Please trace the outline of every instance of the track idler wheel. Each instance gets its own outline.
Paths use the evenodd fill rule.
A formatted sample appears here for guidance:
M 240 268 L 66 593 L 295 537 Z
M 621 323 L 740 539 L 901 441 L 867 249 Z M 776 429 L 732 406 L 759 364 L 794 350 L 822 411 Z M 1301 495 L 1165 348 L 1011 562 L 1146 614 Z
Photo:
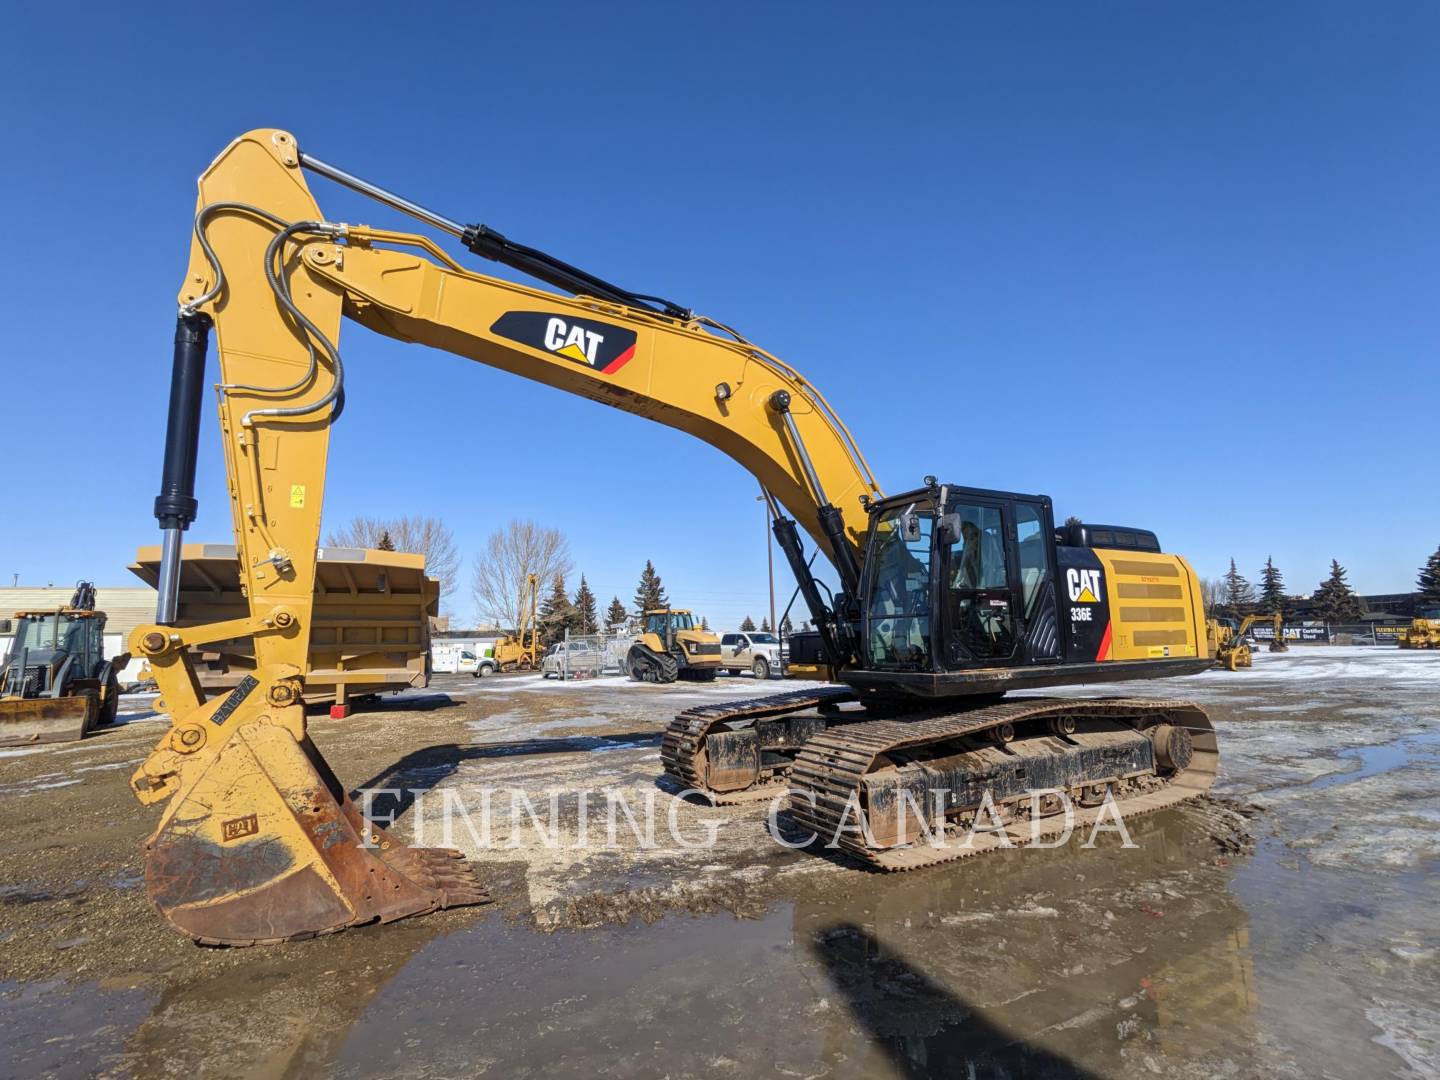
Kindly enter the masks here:
M 1193 757 L 1193 742 L 1190 732 L 1186 728 L 1167 724 L 1160 724 L 1151 729 L 1150 736 L 1155 752 L 1157 762 L 1162 769 L 1171 772 L 1181 772 L 1189 766 Z

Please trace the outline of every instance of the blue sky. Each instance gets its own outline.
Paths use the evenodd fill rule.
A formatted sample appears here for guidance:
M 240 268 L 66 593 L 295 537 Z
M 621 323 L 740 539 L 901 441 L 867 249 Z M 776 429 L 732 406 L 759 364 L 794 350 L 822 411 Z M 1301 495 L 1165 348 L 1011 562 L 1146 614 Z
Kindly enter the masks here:
M 312 152 L 458 219 L 480 221 L 638 291 L 662 293 L 735 326 L 812 377 L 848 422 L 887 491 L 914 485 L 923 477 L 1053 495 L 1058 515 L 1150 527 L 1209 576 L 1236 560 L 1252 580 L 1272 553 L 1294 591 L 1310 591 L 1336 556 L 1361 591 L 1405 590 L 1440 539 L 1435 460 L 1440 143 L 1433 134 L 1440 93 L 1440 8 L 1428 3 L 1066 4 L 410 5 L 281 6 L 19 5 L 8 14 L 0 78 L 10 150 L 0 181 L 9 218 L 1 275 L 9 524 L 0 542 L 0 580 L 122 583 L 135 546 L 152 543 L 175 293 L 186 258 L 196 175 L 231 137 L 254 126 L 285 126 Z M 349 406 L 334 435 L 326 522 L 387 511 L 443 516 L 468 557 L 508 517 L 529 517 L 562 527 L 598 595 L 628 599 L 645 559 L 653 559 L 673 598 L 726 625 L 764 608 L 764 523 L 753 480 L 723 455 L 679 433 L 444 354 L 398 345 L 351 325 L 343 337 Z M 207 408 L 194 540 L 227 538 L 217 432 Z M 331 218 L 410 225 L 317 179 L 312 187 Z

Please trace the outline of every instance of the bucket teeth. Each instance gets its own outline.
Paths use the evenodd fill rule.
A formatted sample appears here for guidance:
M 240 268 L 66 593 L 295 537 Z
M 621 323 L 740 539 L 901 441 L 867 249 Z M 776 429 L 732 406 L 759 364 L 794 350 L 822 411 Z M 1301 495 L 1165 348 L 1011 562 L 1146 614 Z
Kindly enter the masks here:
M 488 903 L 491 899 L 488 892 L 480 881 L 476 869 L 470 865 L 462 853 L 454 849 L 434 848 L 416 848 L 401 846 L 397 850 L 384 852 L 385 860 L 398 871 L 422 887 L 435 891 L 439 898 L 439 909 Z

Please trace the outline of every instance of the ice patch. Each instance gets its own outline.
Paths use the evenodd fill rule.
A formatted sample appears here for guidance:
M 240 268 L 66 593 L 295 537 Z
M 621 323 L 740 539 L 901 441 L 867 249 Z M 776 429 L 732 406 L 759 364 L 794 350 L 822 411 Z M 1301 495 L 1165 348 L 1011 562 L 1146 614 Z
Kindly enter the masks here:
M 1382 1032 L 1371 1040 L 1391 1050 L 1419 1075 L 1432 1077 L 1440 1074 L 1440 1014 L 1411 1002 L 1405 1004 L 1376 998 L 1373 1005 L 1365 1010 L 1366 1018 Z

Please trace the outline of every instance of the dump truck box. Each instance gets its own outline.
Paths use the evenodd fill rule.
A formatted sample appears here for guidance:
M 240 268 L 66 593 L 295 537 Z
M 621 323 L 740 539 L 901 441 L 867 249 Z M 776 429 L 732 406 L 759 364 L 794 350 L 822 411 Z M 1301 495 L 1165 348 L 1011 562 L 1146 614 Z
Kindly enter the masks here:
M 430 618 L 438 613 L 439 582 L 426 576 L 422 555 L 358 548 L 321 548 L 319 552 L 313 628 L 305 686 L 306 703 L 345 706 L 357 696 L 429 685 Z M 241 592 L 236 550 L 232 545 L 198 543 L 183 545 L 177 625 L 186 626 L 245 617 L 249 606 Z M 210 694 L 233 687 L 255 668 L 252 640 L 246 638 L 211 644 L 191 652 L 201 684 Z M 141 548 L 129 570 L 153 587 L 158 583 L 159 546 Z

